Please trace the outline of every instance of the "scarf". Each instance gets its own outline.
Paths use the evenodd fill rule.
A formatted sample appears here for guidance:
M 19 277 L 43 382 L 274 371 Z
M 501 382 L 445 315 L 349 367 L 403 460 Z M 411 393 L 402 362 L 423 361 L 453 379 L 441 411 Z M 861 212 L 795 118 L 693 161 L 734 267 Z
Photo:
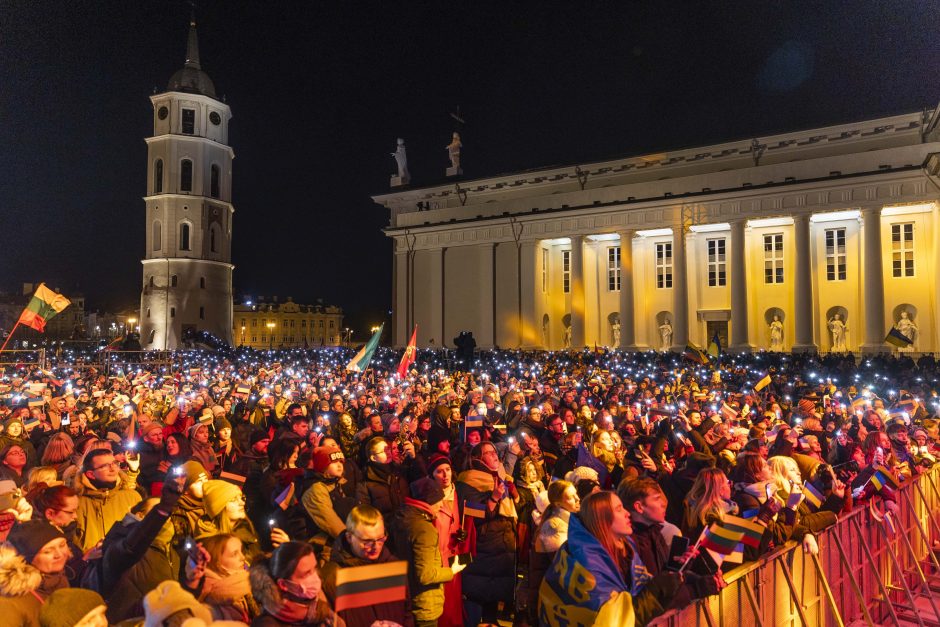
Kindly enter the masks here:
M 500 480 L 504 480 L 501 466 L 496 472 L 472 469 L 463 472 L 459 475 L 458 480 L 479 492 L 486 494 L 488 499 L 492 493 L 494 481 L 494 474 Z M 500 501 L 497 510 L 499 515 L 509 518 L 516 519 L 517 515 L 513 500 L 508 496 L 508 491 Z
M 224 576 L 210 569 L 207 569 L 203 589 L 199 600 L 213 606 L 231 606 L 239 615 L 230 617 L 243 622 L 250 623 L 255 613 L 256 606 L 253 599 L 249 581 L 249 574 L 247 570 L 238 571 Z M 220 608 L 221 613 L 229 614 L 224 609 Z

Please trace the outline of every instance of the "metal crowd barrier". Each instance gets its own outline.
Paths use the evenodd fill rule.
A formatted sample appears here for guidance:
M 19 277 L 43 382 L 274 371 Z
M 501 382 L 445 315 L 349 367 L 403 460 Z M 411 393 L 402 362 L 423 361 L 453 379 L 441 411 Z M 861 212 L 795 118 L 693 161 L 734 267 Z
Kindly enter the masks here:
M 0 355 L 0 373 L 3 373 L 7 369 L 13 370 L 24 367 L 29 367 L 41 369 L 46 367 L 46 348 L 39 348 L 37 349 L 4 349 Z
M 742 565 L 725 574 L 726 588 L 716 595 L 662 615 L 650 624 L 659 627 L 734 627 L 888 625 L 940 626 L 940 523 L 940 468 L 934 468 L 904 485 L 897 492 L 897 515 L 885 522 L 867 506 L 860 506 L 848 514 L 841 514 L 836 525 L 816 535 L 820 550 L 818 556 L 807 555 L 797 543 L 790 542 L 755 562 Z

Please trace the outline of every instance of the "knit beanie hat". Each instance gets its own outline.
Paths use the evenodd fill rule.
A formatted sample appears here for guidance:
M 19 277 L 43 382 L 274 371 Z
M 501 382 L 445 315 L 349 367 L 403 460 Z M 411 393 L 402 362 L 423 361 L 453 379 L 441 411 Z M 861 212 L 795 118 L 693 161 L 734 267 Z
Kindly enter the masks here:
M 432 476 L 437 468 L 442 465 L 453 465 L 449 457 L 442 454 L 435 454 L 430 457 L 428 464 L 428 470 L 427 472 L 428 476 Z
M 78 623 L 88 614 L 99 607 L 105 605 L 105 601 L 96 591 L 80 588 L 63 588 L 53 592 L 41 607 L 39 618 L 39 624 L 43 627 L 72 627 Z
M 263 440 L 268 439 L 270 440 L 270 436 L 266 430 L 255 428 L 251 433 L 249 439 L 249 446 L 252 447 L 257 443 Z
M 432 505 L 443 501 L 444 497 L 443 491 L 435 480 L 429 477 L 425 477 L 417 480 L 410 484 L 410 492 L 413 499 Z
M 202 428 L 208 429 L 208 424 L 203 422 L 196 422 L 188 428 L 187 433 L 187 438 L 192 440 L 197 431 Z
M 232 426 L 229 420 L 223 417 L 217 421 L 216 428 L 217 432 L 222 429 L 232 429 Z
M 64 534 L 54 526 L 44 520 L 33 520 L 15 524 L 6 541 L 30 564 L 38 552 L 48 543 L 58 538 L 65 538 Z
M 319 447 L 314 451 L 313 458 L 313 467 L 316 472 L 323 473 L 332 462 L 345 460 L 345 456 L 338 447 Z
M 182 475 L 186 477 L 185 488 L 187 489 L 198 480 L 200 475 L 204 475 L 208 478 L 208 474 L 205 468 L 200 462 L 190 459 L 178 467 L 182 470 Z
M 167 618 L 183 610 L 190 610 L 194 616 L 208 623 L 212 623 L 212 616 L 209 609 L 196 601 L 195 597 L 181 587 L 180 582 L 167 580 L 161 583 L 144 597 L 145 620 L 144 627 L 162 627 Z
M 151 432 L 157 430 L 162 430 L 163 426 L 159 423 L 154 421 L 150 423 L 146 426 L 140 429 L 140 435 L 142 438 L 147 436 Z
M 206 513 L 210 518 L 214 519 L 223 512 L 227 504 L 234 499 L 242 495 L 242 491 L 235 485 L 226 481 L 220 480 L 210 480 L 205 483 L 203 488 L 204 492 L 203 501 Z

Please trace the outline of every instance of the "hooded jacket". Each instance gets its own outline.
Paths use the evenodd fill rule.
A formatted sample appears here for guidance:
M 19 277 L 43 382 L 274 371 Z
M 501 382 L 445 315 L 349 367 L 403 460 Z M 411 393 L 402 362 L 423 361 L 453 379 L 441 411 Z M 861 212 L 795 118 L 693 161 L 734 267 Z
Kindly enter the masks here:
M 393 549 L 396 555 L 408 562 L 408 578 L 414 618 L 419 621 L 435 621 L 442 615 L 444 606 L 444 596 L 442 584 L 452 580 L 454 576 L 452 569 L 443 567 L 439 544 L 439 538 L 435 523 L 435 517 L 428 506 L 422 502 L 408 498 L 404 508 L 396 514 L 392 529 Z
M 135 490 L 118 486 L 113 489 L 101 489 L 94 487 L 84 473 L 76 483 L 79 500 L 76 519 L 77 525 L 75 542 L 85 553 L 104 538 L 113 525 L 122 519 L 129 512 L 131 508 L 142 500 L 140 494 Z
M 0 614 L 4 627 L 38 627 L 40 611 L 45 598 L 55 590 L 36 568 L 26 562 L 11 546 L 0 547 Z

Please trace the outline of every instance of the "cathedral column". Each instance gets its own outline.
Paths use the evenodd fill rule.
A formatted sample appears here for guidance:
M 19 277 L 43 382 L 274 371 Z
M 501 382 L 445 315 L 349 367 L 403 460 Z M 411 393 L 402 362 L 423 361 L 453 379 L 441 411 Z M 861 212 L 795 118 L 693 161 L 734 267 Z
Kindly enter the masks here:
M 673 227 L 673 347 L 674 351 L 684 351 L 688 343 L 688 300 L 686 254 L 686 237 L 685 226 L 681 223 Z
M 881 206 L 862 207 L 863 227 L 863 262 L 865 314 L 865 340 L 859 350 L 864 353 L 874 353 L 887 352 L 884 339 L 886 333 L 884 309 L 884 283 L 882 257 L 881 228 Z
M 736 352 L 749 352 L 753 350 L 753 346 L 749 342 L 746 258 L 745 225 L 746 220 L 740 219 L 731 222 L 730 255 L 731 326 L 731 336 L 729 344 L 729 349 Z
M 519 275 L 520 287 L 519 326 L 520 348 L 531 349 L 541 347 L 541 323 L 536 318 L 536 294 L 539 276 L 537 271 L 538 265 L 539 241 L 521 241 L 520 246 Z
M 400 250 L 395 252 L 393 262 L 393 325 L 394 329 L 393 338 L 393 345 L 397 347 L 405 346 L 409 338 L 407 307 L 408 307 L 408 250 Z
M 814 341 L 813 330 L 812 277 L 810 254 L 810 216 L 806 214 L 798 214 L 793 216 L 794 226 L 795 250 L 794 299 L 795 335 L 792 352 L 817 352 L 818 348 Z
M 571 236 L 571 258 L 570 281 L 571 305 L 571 350 L 581 350 L 585 344 L 585 316 L 586 308 L 585 299 L 583 257 L 583 235 Z
M 621 328 L 620 345 L 621 350 L 636 350 L 635 333 L 634 291 L 633 272 L 633 239 L 635 234 L 635 230 L 624 230 L 619 232 L 620 238 L 620 291 L 619 310 Z
M 480 349 L 491 349 L 496 345 L 495 338 L 495 297 L 494 293 L 495 243 L 485 243 L 477 246 L 479 257 L 479 286 L 480 290 L 478 299 L 479 309 L 479 332 L 476 338 Z

